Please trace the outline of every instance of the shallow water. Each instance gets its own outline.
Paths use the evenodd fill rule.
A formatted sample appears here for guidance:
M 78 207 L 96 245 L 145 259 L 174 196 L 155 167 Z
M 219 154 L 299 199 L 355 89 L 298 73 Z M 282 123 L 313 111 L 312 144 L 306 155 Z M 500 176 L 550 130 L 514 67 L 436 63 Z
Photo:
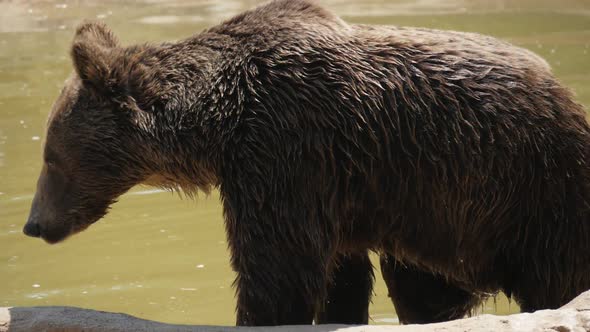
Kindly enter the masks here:
M 67 54 L 74 26 L 84 18 L 104 19 L 125 43 L 177 39 L 188 36 L 258 3 L 252 0 L 234 1 L 197 0 L 93 1 L 22 1 L 0 0 L 0 306 L 47 305 L 67 305 L 122 312 L 150 319 L 178 323 L 233 325 L 234 321 L 233 273 L 230 269 L 218 196 L 215 192 L 208 198 L 201 196 L 196 201 L 181 199 L 176 195 L 147 188 L 137 188 L 122 197 L 108 216 L 85 232 L 59 245 L 50 246 L 39 240 L 27 238 L 20 233 L 28 212 L 41 162 L 41 148 L 47 114 L 71 68 Z M 326 0 L 319 1 L 351 22 L 406 25 L 479 32 L 496 36 L 533 50 L 547 59 L 560 79 L 577 93 L 579 101 L 590 107 L 590 4 L 587 0 L 545 1 L 522 0 L 518 1 L 451 0 L 379 1 Z M 382 281 L 378 276 L 371 312 L 373 323 L 397 322 Z M 519 309 L 500 295 L 495 302 L 491 300 L 482 308 L 484 312 L 504 314 Z

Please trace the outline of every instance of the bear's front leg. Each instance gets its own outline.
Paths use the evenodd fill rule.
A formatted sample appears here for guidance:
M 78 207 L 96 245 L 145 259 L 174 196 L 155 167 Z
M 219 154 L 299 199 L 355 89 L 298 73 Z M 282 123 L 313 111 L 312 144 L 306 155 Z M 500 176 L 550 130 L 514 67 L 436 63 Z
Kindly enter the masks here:
M 301 209 L 275 214 L 277 207 L 272 208 L 252 209 L 252 205 L 244 206 L 242 202 L 225 197 L 224 204 L 228 241 L 231 253 L 232 265 L 237 274 L 235 284 L 237 295 L 237 325 L 244 326 L 297 325 L 312 323 L 315 313 L 326 297 L 327 271 L 331 249 L 325 243 L 320 223 L 304 215 L 308 210 Z
M 286 244 L 274 241 L 264 237 L 252 237 L 255 243 L 247 244 L 243 242 L 232 247 L 233 266 L 238 275 L 235 284 L 237 288 L 237 325 L 246 326 L 292 325 L 311 324 L 318 305 L 325 296 L 325 273 L 324 264 L 320 254 L 312 253 L 304 248 L 296 252 Z M 242 234 L 247 237 L 253 234 Z

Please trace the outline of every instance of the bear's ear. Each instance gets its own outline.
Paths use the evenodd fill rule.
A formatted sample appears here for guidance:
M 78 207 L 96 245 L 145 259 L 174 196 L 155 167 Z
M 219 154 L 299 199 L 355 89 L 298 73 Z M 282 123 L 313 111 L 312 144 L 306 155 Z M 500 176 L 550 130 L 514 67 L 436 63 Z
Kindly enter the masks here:
M 110 73 L 114 62 L 113 55 L 113 50 L 118 47 L 119 43 L 115 36 L 105 24 L 96 22 L 86 22 L 78 27 L 72 45 L 71 54 L 75 69 L 78 75 L 85 84 L 89 84 L 100 90 L 107 88 Z

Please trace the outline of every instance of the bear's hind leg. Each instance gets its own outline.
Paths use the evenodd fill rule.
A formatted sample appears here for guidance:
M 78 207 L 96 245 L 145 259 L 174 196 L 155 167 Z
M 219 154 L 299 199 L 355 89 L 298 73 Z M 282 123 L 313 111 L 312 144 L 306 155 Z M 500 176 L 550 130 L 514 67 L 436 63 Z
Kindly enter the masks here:
M 373 267 L 371 263 L 367 252 L 340 256 L 336 261 L 337 265 L 332 273 L 332 279 L 328 286 L 327 298 L 321 310 L 316 316 L 316 324 L 368 324 L 368 309 L 374 281 Z
M 395 260 L 393 256 L 382 254 L 380 259 L 381 270 L 391 298 L 396 310 L 400 323 L 405 324 L 419 324 L 439 322 L 462 318 L 473 308 L 482 302 L 482 298 L 447 282 L 444 278 L 410 265 L 405 265 Z
M 522 312 L 532 312 L 544 309 L 556 309 L 561 307 L 569 302 L 577 296 L 590 288 L 590 273 L 589 268 L 584 267 L 585 264 L 578 264 L 573 260 L 568 260 L 566 255 L 555 255 L 562 259 L 553 263 L 544 263 L 541 259 L 524 266 L 522 274 L 517 278 L 517 282 L 513 285 L 512 294 L 516 301 L 519 305 Z

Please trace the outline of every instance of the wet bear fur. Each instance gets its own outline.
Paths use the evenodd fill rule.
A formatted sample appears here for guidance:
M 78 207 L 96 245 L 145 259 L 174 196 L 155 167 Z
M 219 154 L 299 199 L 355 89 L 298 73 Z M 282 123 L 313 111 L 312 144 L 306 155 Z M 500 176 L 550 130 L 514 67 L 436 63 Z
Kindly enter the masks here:
M 304 0 L 278 0 L 241 14 L 192 37 L 177 42 L 122 46 L 104 24 L 88 23 L 79 26 L 71 49 L 75 70 L 50 115 L 41 176 L 25 232 L 54 243 L 84 229 L 102 217 L 120 194 L 141 183 L 193 193 L 217 188 L 221 194 L 232 266 L 236 273 L 237 325 L 333 323 L 367 323 L 374 274 L 367 253 L 373 250 L 381 255 L 381 269 L 402 323 L 423 323 L 463 317 L 487 296 L 502 291 L 514 297 L 524 311 L 559 307 L 590 287 L 590 178 L 588 167 L 590 133 L 583 108 L 573 100 L 571 92 L 557 81 L 544 61 L 530 52 L 483 35 L 423 29 L 349 24 L 312 2 Z

